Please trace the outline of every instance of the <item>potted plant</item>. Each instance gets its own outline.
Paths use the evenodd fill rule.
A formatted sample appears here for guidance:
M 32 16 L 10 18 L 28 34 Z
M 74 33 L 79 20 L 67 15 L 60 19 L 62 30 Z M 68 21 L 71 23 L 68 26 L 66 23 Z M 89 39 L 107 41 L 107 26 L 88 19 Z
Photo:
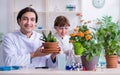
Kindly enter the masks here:
M 43 31 L 42 34 L 43 35 L 42 38 L 40 40 L 44 41 L 43 45 L 44 47 L 43 52 L 48 53 L 59 52 L 59 50 L 58 43 L 56 39 L 52 33 L 51 30 L 48 34 L 47 36 Z
M 101 45 L 100 44 L 96 42 L 95 34 L 92 32 L 90 32 L 90 28 L 89 30 L 86 25 L 81 25 L 83 26 L 78 26 L 75 30 L 74 28 L 74 32 L 70 34 L 71 38 L 70 36 L 70 41 L 71 41 L 74 47 L 75 56 L 76 55 L 80 55 L 81 57 L 83 66 L 87 69 L 85 70 L 93 70 L 94 69 L 96 64 L 97 64 L 99 55 L 100 55 L 101 51 Z M 88 68 L 88 63 L 89 65 L 91 68 Z M 91 67 L 92 63 L 94 66 Z M 85 65 L 86 62 L 87 65 Z M 76 30 L 77 29 L 79 30 Z
M 102 19 L 98 19 L 97 24 L 97 33 L 96 31 L 98 38 L 97 36 L 98 40 L 98 43 L 99 41 L 102 45 L 104 51 L 105 50 L 106 63 L 107 63 L 106 67 L 109 68 L 116 68 L 118 63 L 118 57 L 117 52 L 120 51 L 120 43 L 119 45 L 120 39 L 120 29 L 118 28 L 120 28 L 117 22 L 116 23 L 112 21 L 112 17 L 110 16 L 103 16 Z M 110 61 L 113 61 L 112 62 L 114 66 L 111 66 L 110 63 L 107 62 L 109 62 L 110 62 Z M 106 60 L 108 59 L 106 58 L 111 57 L 113 58 L 111 59 Z M 114 57 L 117 59 L 113 59 Z M 113 62 L 114 61 L 116 62 Z
M 92 28 L 91 30 L 89 26 L 88 28 L 88 26 L 91 21 L 87 21 L 81 20 L 80 23 L 80 25 L 76 27 L 72 33 L 70 34 L 71 38 L 70 36 L 70 42 L 72 42 L 74 49 L 75 56 L 76 55 L 80 55 L 82 59 L 84 59 L 82 62 L 82 63 L 85 68 L 86 68 L 86 70 L 93 70 L 94 69 L 96 64 L 97 64 L 99 55 L 100 55 L 101 51 L 101 45 L 97 42 L 96 38 L 96 34 L 92 31 L 91 32 Z M 89 63 L 91 67 L 91 61 L 93 61 L 94 62 L 94 66 L 93 67 L 89 69 L 90 68 L 87 68 Z M 94 59 L 95 57 L 96 61 L 94 61 L 93 57 Z M 83 62 L 85 59 L 85 63 L 83 63 Z M 87 65 L 85 65 L 83 64 L 87 63 Z

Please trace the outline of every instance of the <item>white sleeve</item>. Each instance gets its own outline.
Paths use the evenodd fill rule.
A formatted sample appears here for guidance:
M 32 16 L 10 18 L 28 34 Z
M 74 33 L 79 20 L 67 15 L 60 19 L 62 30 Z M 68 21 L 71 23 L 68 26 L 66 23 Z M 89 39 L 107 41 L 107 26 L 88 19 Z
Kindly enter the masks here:
M 5 36 L 2 43 L 2 50 L 3 54 L 2 52 L 3 56 L 3 61 L 5 66 L 14 66 L 12 65 L 17 66 L 23 66 L 31 64 L 30 63 L 30 54 L 21 55 L 21 56 L 17 54 L 17 51 L 14 44 L 13 43 L 15 42 L 13 38 L 10 37 L 12 36 Z

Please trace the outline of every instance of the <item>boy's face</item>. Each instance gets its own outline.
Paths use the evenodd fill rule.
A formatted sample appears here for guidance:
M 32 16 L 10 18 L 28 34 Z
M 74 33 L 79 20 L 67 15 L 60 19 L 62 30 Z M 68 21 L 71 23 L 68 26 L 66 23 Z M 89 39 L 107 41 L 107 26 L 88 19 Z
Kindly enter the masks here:
M 70 27 L 56 27 L 56 30 L 59 36 L 63 37 L 64 36 L 68 33 L 68 28 Z
M 34 13 L 32 12 L 27 12 L 23 14 L 21 18 L 20 20 L 19 18 L 19 22 L 18 20 L 20 27 L 20 29 L 23 33 L 28 34 L 26 33 L 31 33 L 34 28 L 35 28 L 36 24 L 36 17 Z

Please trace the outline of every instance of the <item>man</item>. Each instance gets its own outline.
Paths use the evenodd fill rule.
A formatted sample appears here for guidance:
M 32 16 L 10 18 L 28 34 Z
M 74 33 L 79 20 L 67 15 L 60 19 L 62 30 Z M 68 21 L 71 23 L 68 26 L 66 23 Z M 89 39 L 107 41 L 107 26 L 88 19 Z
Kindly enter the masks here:
M 27 7 L 23 9 L 18 13 L 17 18 L 17 22 L 20 27 L 20 30 L 10 33 L 6 34 L 4 38 L 2 43 L 3 57 L 4 65 L 7 66 L 20 66 L 37 67 L 56 67 L 57 63 L 58 62 L 55 62 L 56 57 L 56 53 L 49 54 L 47 53 L 42 53 L 41 49 L 42 47 L 42 42 L 44 42 L 40 40 L 41 34 L 38 33 L 32 30 L 35 28 L 35 27 L 38 20 L 38 16 L 36 12 L 33 8 Z

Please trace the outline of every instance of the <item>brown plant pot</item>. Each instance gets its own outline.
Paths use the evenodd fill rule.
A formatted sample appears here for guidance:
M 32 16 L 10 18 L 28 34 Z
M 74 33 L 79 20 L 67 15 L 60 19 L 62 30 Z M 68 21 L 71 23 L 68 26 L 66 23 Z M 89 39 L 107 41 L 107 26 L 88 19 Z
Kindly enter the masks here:
M 107 55 L 106 58 L 106 68 L 117 68 L 118 62 L 118 56 L 116 55 Z
M 44 53 L 48 53 L 59 52 L 59 49 L 58 42 L 44 42 L 43 44 L 44 48 L 43 51 Z

